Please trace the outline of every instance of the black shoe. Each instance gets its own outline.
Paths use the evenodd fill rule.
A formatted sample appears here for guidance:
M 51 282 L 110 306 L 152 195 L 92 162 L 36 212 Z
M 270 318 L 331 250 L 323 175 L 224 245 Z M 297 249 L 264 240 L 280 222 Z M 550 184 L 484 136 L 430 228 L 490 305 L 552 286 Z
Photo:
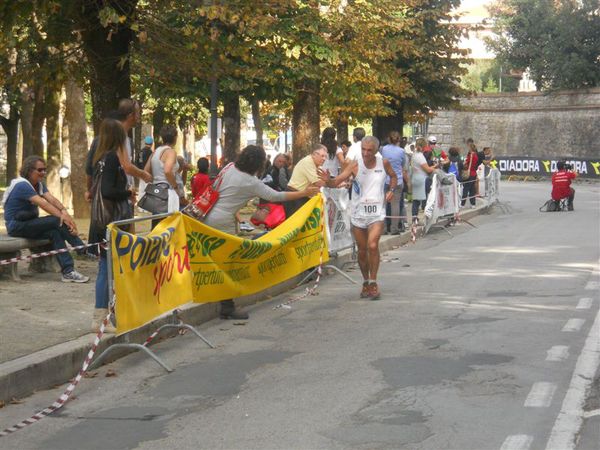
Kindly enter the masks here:
M 569 204 L 567 208 L 569 212 L 570 211 L 574 211 L 574 208 L 572 204 Z
M 220 314 L 220 318 L 226 320 L 247 320 L 249 317 L 248 313 L 243 312 L 236 310 L 233 300 L 225 300 L 220 302 L 220 308 L 221 306 Z

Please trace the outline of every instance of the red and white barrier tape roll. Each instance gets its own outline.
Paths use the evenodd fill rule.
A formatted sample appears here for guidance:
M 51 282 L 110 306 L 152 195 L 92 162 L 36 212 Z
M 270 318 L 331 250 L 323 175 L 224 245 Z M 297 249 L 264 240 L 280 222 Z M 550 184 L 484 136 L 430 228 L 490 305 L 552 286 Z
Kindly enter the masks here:
M 72 247 L 67 247 L 60 249 L 28 255 L 28 256 L 17 257 L 4 260 L 0 260 L 0 266 L 5 265 L 16 263 L 20 261 L 30 260 L 37 258 L 45 257 L 67 252 L 75 251 L 95 246 L 102 246 L 104 243 L 94 243 L 92 244 L 86 244 L 78 246 Z
M 69 385 L 62 395 L 51 405 L 41 411 L 11 427 L 0 431 L 0 437 L 6 436 L 37 422 L 43 418 L 51 414 L 64 406 L 72 394 L 75 388 L 83 377 L 87 370 L 97 349 L 99 343 L 110 318 L 110 312 L 104 319 L 100 328 L 96 336 L 93 344 L 87 355 L 81 368 L 74 380 Z

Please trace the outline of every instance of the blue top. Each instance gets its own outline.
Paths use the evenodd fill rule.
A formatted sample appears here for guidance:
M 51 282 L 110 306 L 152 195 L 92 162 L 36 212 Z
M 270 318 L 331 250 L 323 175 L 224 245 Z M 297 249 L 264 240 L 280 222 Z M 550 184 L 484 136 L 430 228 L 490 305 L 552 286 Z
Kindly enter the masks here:
M 39 210 L 38 206 L 30 202 L 31 198 L 37 195 L 42 195 L 49 191 L 41 181 L 36 187 L 39 192 L 36 192 L 30 183 L 23 181 L 16 184 L 7 199 L 4 208 L 4 216 L 7 228 L 10 234 L 11 226 L 11 222 L 18 220 L 22 221 L 26 220 L 30 220 L 39 216 Z
M 382 148 L 381 153 L 383 157 L 389 161 L 393 169 L 396 174 L 398 181 L 398 186 L 403 186 L 403 168 L 406 162 L 405 150 L 399 146 L 391 144 L 388 144 Z M 390 183 L 389 177 L 386 177 L 386 184 Z

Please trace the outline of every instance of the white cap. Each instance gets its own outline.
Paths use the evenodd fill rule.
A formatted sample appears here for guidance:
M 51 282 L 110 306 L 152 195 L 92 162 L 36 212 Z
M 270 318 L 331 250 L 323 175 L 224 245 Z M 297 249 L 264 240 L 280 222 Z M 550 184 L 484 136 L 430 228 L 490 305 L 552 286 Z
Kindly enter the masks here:
M 434 136 L 429 136 L 428 141 L 429 142 L 433 143 L 437 143 L 437 138 Z

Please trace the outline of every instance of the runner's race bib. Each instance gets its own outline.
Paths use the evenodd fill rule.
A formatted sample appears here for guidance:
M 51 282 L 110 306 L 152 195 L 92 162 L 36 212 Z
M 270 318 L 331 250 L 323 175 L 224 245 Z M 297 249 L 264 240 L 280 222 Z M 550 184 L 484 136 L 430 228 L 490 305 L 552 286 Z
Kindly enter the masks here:
M 379 202 L 375 200 L 370 200 L 366 199 L 360 201 L 356 212 L 356 216 L 363 219 L 372 219 L 377 218 L 381 216 L 383 211 L 382 212 L 383 205 Z

